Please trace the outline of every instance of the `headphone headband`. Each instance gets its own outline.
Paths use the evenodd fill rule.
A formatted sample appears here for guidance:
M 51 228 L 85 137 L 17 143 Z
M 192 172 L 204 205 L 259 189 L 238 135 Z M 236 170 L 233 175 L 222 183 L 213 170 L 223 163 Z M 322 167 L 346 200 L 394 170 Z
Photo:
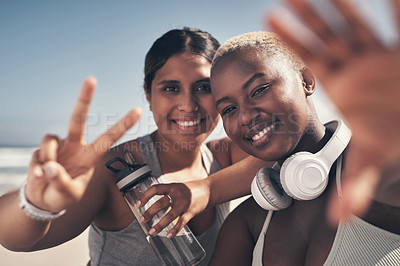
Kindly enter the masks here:
M 333 120 L 324 125 L 329 131 L 334 132 L 332 136 L 322 149 L 314 155 L 322 160 L 328 165 L 332 165 L 344 150 L 348 144 L 351 138 L 351 133 L 350 129 L 346 126 L 342 120 Z

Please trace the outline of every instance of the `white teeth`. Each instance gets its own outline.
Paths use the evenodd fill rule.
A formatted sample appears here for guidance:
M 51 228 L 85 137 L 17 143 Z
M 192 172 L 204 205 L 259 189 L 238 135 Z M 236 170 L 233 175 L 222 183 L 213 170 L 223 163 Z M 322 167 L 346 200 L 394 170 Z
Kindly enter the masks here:
M 200 120 L 196 120 L 198 121 L 176 121 L 177 124 L 184 127 L 189 127 L 197 125 L 200 123 Z
M 251 138 L 253 140 L 251 141 L 256 141 L 260 139 L 266 134 L 275 128 L 275 126 L 276 125 L 272 124 L 271 125 L 265 128 L 256 134 Z

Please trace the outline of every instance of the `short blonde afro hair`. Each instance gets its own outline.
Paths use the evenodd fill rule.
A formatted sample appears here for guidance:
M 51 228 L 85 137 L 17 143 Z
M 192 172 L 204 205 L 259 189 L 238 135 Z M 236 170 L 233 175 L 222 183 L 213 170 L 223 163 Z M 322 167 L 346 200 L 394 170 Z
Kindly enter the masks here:
M 288 63 L 292 66 L 295 71 L 299 71 L 305 67 L 304 63 L 297 54 L 294 53 L 275 33 L 269 32 L 261 32 L 251 32 L 236 36 L 226 41 L 217 51 L 212 62 L 212 68 L 214 68 L 223 57 L 229 55 L 238 53 L 241 51 L 246 50 L 253 49 L 258 52 L 265 53 L 272 56 L 276 56 L 279 58 L 286 59 Z

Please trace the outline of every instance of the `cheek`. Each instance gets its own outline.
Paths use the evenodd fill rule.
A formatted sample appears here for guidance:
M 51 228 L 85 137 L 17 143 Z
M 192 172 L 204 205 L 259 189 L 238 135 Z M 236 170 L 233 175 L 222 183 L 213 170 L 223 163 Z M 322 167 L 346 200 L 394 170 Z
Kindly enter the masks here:
M 223 119 L 223 125 L 227 135 L 228 135 L 230 139 L 239 144 L 238 142 L 242 139 L 241 133 L 240 130 L 238 130 L 237 120 L 235 119 Z
M 152 97 L 151 100 L 151 110 L 153 114 L 154 120 L 155 118 L 156 123 L 158 123 L 165 119 L 166 119 L 167 115 L 168 114 L 170 110 L 172 105 L 165 100 L 161 100 L 160 97 Z

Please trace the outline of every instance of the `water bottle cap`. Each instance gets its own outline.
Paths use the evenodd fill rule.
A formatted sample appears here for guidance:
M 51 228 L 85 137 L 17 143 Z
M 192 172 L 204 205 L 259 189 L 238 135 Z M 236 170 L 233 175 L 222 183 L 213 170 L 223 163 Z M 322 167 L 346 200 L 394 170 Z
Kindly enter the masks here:
M 129 188 L 138 183 L 143 179 L 147 177 L 151 173 L 151 169 L 145 164 L 131 164 L 122 159 L 118 157 L 116 157 L 105 163 L 106 167 L 110 169 L 114 174 L 116 178 L 116 185 L 120 191 L 124 191 L 124 190 Z M 111 166 L 112 164 L 118 162 L 119 162 L 125 167 L 121 169 L 117 169 Z

